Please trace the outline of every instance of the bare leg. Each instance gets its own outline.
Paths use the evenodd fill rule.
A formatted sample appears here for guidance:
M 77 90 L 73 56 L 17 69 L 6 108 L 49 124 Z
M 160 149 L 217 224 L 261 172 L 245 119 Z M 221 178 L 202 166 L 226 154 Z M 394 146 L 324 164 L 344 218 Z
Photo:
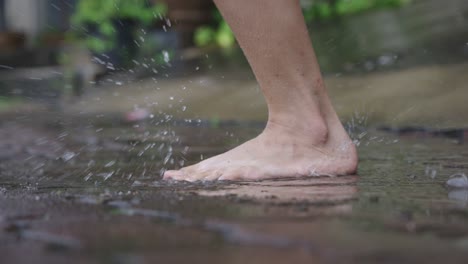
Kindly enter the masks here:
M 164 178 L 169 179 L 193 181 L 200 180 L 253 180 L 282 177 L 298 177 L 320 175 L 339 175 L 355 173 L 357 166 L 357 155 L 355 147 L 346 133 L 336 114 L 328 97 L 302 14 L 298 0 L 215 0 L 216 4 L 231 27 L 253 70 L 267 102 L 269 113 L 269 118 L 265 130 L 257 137 L 225 153 L 177 171 L 166 171 Z

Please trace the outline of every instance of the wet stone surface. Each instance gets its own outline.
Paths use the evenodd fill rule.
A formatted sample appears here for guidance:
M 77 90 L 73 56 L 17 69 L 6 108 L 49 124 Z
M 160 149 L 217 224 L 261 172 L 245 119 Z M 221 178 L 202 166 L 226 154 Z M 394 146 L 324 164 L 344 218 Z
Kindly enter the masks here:
M 48 118 L 42 113 L 36 117 L 32 113 L 26 118 L 0 122 L 0 145 L 2 149 L 0 159 L 0 254 L 2 263 L 183 263 L 285 263 L 465 263 L 468 256 L 468 190 L 461 188 L 451 189 L 444 185 L 453 174 L 468 173 L 468 147 L 451 138 L 437 137 L 416 137 L 406 134 L 394 134 L 375 131 L 354 131 L 354 138 L 359 141 L 360 162 L 359 175 L 276 180 L 258 182 L 182 183 L 160 181 L 163 169 L 183 166 L 222 152 L 257 134 L 262 128 L 239 124 L 226 126 L 151 124 L 123 124 L 113 120 L 68 120 L 64 117 Z

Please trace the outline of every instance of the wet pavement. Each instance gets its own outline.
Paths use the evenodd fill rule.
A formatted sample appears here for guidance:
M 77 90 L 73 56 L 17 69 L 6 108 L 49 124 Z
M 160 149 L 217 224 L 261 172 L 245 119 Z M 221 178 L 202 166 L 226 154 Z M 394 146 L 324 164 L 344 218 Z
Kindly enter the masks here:
M 440 65 L 426 65 L 391 71 L 381 71 L 355 75 L 337 73 L 325 75 L 325 82 L 333 104 L 340 117 L 349 120 L 358 116 L 366 119 L 366 124 L 399 127 L 462 128 L 468 127 L 468 112 L 466 106 L 468 74 L 468 63 Z M 122 114 L 139 109 L 147 112 L 145 119 L 151 114 L 155 114 L 155 119 L 162 118 L 221 120 L 263 121 L 267 119 L 266 105 L 257 83 L 248 68 L 239 68 L 233 69 L 214 69 L 176 78 L 157 76 L 136 81 L 122 82 L 119 86 L 112 83 L 119 79 L 110 77 L 109 86 L 91 88 L 88 93 L 72 102 L 65 102 L 64 111 L 71 115 L 109 116 L 118 113 Z
M 157 125 L 147 122 L 125 124 L 118 118 L 84 117 L 80 120 L 57 114 L 35 112 L 2 117 L 0 145 L 2 149 L 0 168 L 0 255 L 3 263 L 188 263 L 224 262 L 229 263 L 391 263 L 465 263 L 468 256 L 468 190 L 447 188 L 444 183 L 454 174 L 468 172 L 468 149 L 462 142 L 452 138 L 407 133 L 397 134 L 355 126 L 349 128 L 358 145 L 361 158 L 358 176 L 287 179 L 257 182 L 181 183 L 160 181 L 161 170 L 190 164 L 221 152 L 261 132 L 261 125 L 254 126 L 250 123 L 216 124 L 201 122 L 176 124 L 172 121 Z

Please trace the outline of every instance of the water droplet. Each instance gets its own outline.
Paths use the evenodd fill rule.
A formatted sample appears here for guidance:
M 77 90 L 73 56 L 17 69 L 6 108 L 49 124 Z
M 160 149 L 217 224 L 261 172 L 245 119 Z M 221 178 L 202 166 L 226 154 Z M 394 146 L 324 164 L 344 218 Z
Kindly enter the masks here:
M 167 63 L 169 63 L 170 59 L 169 57 L 169 53 L 165 50 L 162 51 L 164 61 Z
M 103 177 L 104 181 L 105 181 L 114 175 L 115 171 L 112 171 L 108 173 L 101 173 L 97 175 Z
M 65 162 L 67 162 L 74 158 L 76 155 L 76 153 L 72 152 L 65 152 L 60 158 Z
M 85 181 L 87 181 L 93 176 L 93 172 L 92 174 L 91 172 L 87 174 L 84 178 Z
M 113 161 L 111 161 L 105 164 L 104 167 L 108 168 L 109 167 L 113 166 L 116 162 L 114 159 Z

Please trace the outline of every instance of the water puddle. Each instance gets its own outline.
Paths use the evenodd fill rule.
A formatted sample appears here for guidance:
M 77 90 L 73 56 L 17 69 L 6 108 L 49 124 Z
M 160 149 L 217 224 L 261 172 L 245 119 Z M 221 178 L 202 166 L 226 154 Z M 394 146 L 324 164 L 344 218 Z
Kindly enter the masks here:
M 319 263 L 374 263 L 381 259 L 397 260 L 401 263 L 413 263 L 418 260 L 436 264 L 442 257 L 451 263 L 461 263 L 466 257 L 468 231 L 466 227 L 468 196 L 464 188 L 448 188 L 446 183 L 468 168 L 468 152 L 464 144 L 449 137 L 431 136 L 418 137 L 372 130 L 356 132 L 355 138 L 361 143 L 359 148 L 361 159 L 358 175 L 338 177 L 316 177 L 300 179 L 284 179 L 255 182 L 170 182 L 161 180 L 161 169 L 181 166 L 180 159 L 188 165 L 221 152 L 259 132 L 261 128 L 238 125 L 228 125 L 229 131 L 237 136 L 234 140 L 226 140 L 226 127 L 176 125 L 170 132 L 166 126 L 148 126 L 144 129 L 126 126 L 100 126 L 103 130 L 96 133 L 94 128 L 84 128 L 78 123 L 40 129 L 29 123 L 21 124 L 17 122 L 13 125 L 3 124 L 4 139 L 9 140 L 18 135 L 14 158 L 5 156 L 2 165 L 0 226 L 9 248 L 31 248 L 30 243 L 35 243 L 36 254 L 46 257 L 57 257 L 58 252 L 65 256 L 79 251 L 83 259 L 90 260 L 102 255 L 110 264 L 116 259 L 154 258 L 154 252 L 172 249 L 187 252 L 217 248 L 222 252 L 232 248 L 233 259 L 249 252 L 260 259 L 276 263 L 288 256 L 301 262 L 313 258 Z M 199 260 L 217 259 L 220 253 L 202 255 Z M 278 249 L 285 255 L 272 259 Z M 161 253 L 166 260 L 174 257 Z M 84 139 L 80 134 L 90 136 Z

